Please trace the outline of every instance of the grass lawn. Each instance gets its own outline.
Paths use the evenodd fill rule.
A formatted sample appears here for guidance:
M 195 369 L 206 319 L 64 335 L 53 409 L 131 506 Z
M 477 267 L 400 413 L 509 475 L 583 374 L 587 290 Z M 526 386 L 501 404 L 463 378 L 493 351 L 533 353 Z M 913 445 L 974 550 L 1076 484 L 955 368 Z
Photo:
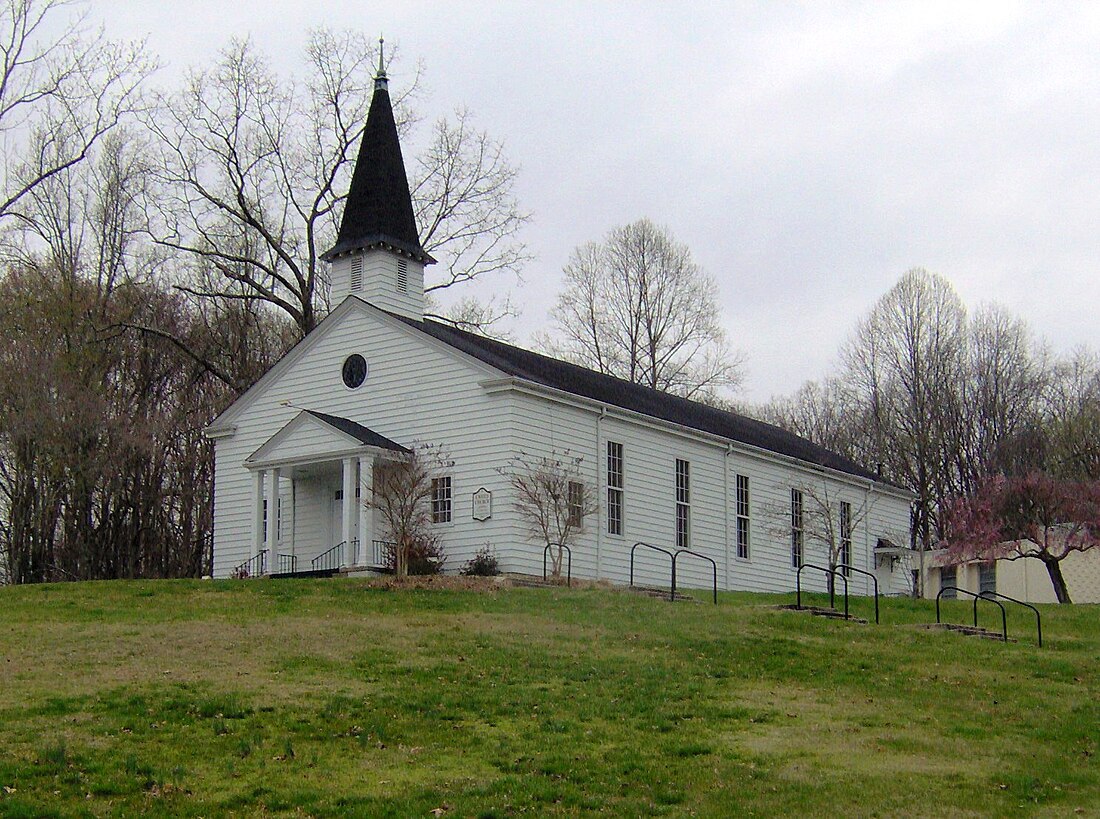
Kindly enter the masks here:
M 935 619 L 930 603 L 888 600 L 880 626 L 831 621 L 773 608 L 794 596 L 724 594 L 718 606 L 675 604 L 610 590 L 499 589 L 495 591 L 387 590 L 354 580 L 87 583 L 0 588 L 0 814 L 7 816 L 156 814 L 482 816 L 606 813 L 612 815 L 1100 815 L 1100 610 L 1095 606 L 1043 607 L 1045 648 L 1036 649 L 1028 613 L 1010 613 L 1011 644 L 922 630 L 912 624 Z M 969 602 L 948 609 L 956 623 L 969 618 Z M 853 612 L 866 616 L 871 604 L 861 599 Z

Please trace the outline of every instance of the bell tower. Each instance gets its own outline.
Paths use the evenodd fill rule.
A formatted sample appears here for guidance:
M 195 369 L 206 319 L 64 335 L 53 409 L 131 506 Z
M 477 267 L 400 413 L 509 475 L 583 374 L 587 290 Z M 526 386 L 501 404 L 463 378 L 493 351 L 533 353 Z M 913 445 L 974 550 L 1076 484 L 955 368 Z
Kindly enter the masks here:
M 424 312 L 424 268 L 436 261 L 421 247 L 388 89 L 388 80 L 383 61 L 383 43 L 380 39 L 379 64 L 374 83 L 374 91 L 336 243 L 322 258 L 331 263 L 331 300 L 334 305 L 351 295 L 356 295 L 380 308 L 422 321 Z

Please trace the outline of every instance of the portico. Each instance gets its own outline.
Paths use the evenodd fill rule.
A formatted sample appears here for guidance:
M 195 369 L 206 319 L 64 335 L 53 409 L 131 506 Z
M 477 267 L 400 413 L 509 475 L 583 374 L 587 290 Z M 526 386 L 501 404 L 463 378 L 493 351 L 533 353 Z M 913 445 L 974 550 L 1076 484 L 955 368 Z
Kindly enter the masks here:
M 375 467 L 408 451 L 400 445 L 355 422 L 335 416 L 304 410 L 277 432 L 244 462 L 252 477 L 251 558 L 237 569 L 240 576 L 284 574 L 379 566 L 383 559 L 375 533 L 374 512 L 367 500 L 372 498 Z

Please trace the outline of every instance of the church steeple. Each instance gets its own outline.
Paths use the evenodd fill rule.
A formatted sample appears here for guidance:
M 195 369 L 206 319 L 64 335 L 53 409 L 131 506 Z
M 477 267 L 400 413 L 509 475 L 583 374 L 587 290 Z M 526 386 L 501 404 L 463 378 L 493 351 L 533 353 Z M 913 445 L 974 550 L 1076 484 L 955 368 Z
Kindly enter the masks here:
M 331 300 L 335 303 L 356 290 L 378 306 L 421 317 L 423 310 L 423 266 L 435 261 L 421 246 L 390 98 L 380 39 L 378 68 L 375 78 L 373 95 L 336 243 L 322 258 L 333 263 Z M 387 281 L 374 281 L 379 275 Z

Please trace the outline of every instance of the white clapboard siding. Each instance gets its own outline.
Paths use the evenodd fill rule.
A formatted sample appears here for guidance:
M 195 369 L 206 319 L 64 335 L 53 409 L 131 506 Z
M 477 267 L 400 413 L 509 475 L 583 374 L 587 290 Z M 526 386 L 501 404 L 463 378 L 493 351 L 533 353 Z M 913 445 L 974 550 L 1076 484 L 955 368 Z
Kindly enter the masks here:
M 708 440 L 690 431 L 674 432 L 610 408 L 602 417 L 596 408 L 582 408 L 533 395 L 516 393 L 514 450 L 536 456 L 567 453 L 583 458 L 581 468 L 587 484 L 596 488 L 599 512 L 589 518 L 574 548 L 574 574 L 625 583 L 630 579 L 630 550 L 639 541 L 675 552 L 675 461 L 679 458 L 690 462 L 691 520 L 691 549 L 716 561 L 719 588 L 776 592 L 794 590 L 796 571 L 791 564 L 789 521 L 790 489 L 795 486 L 819 486 L 826 482 L 835 510 L 843 499 L 852 504 L 856 525 L 852 533 L 853 566 L 873 571 L 872 549 L 880 536 L 907 543 L 908 500 L 902 493 L 876 494 L 869 513 L 861 518 L 861 508 L 867 504 L 868 481 L 839 476 L 725 442 Z M 606 442 L 622 443 L 624 454 L 624 533 L 619 537 L 606 532 Z M 736 557 L 736 475 L 750 478 L 750 558 Z M 670 560 L 664 555 L 642 547 L 635 552 L 635 583 L 668 585 Z M 711 565 L 685 554 L 677 560 L 678 585 L 705 588 L 712 584 Z M 521 537 L 528 547 L 516 549 L 515 571 L 541 572 L 541 544 L 521 528 Z M 805 588 L 821 590 L 826 587 L 825 575 L 807 570 L 803 573 Z M 826 564 L 827 553 L 806 539 L 805 561 Z M 870 580 L 852 577 L 851 592 L 870 593 Z M 880 577 L 884 594 L 893 590 Z

